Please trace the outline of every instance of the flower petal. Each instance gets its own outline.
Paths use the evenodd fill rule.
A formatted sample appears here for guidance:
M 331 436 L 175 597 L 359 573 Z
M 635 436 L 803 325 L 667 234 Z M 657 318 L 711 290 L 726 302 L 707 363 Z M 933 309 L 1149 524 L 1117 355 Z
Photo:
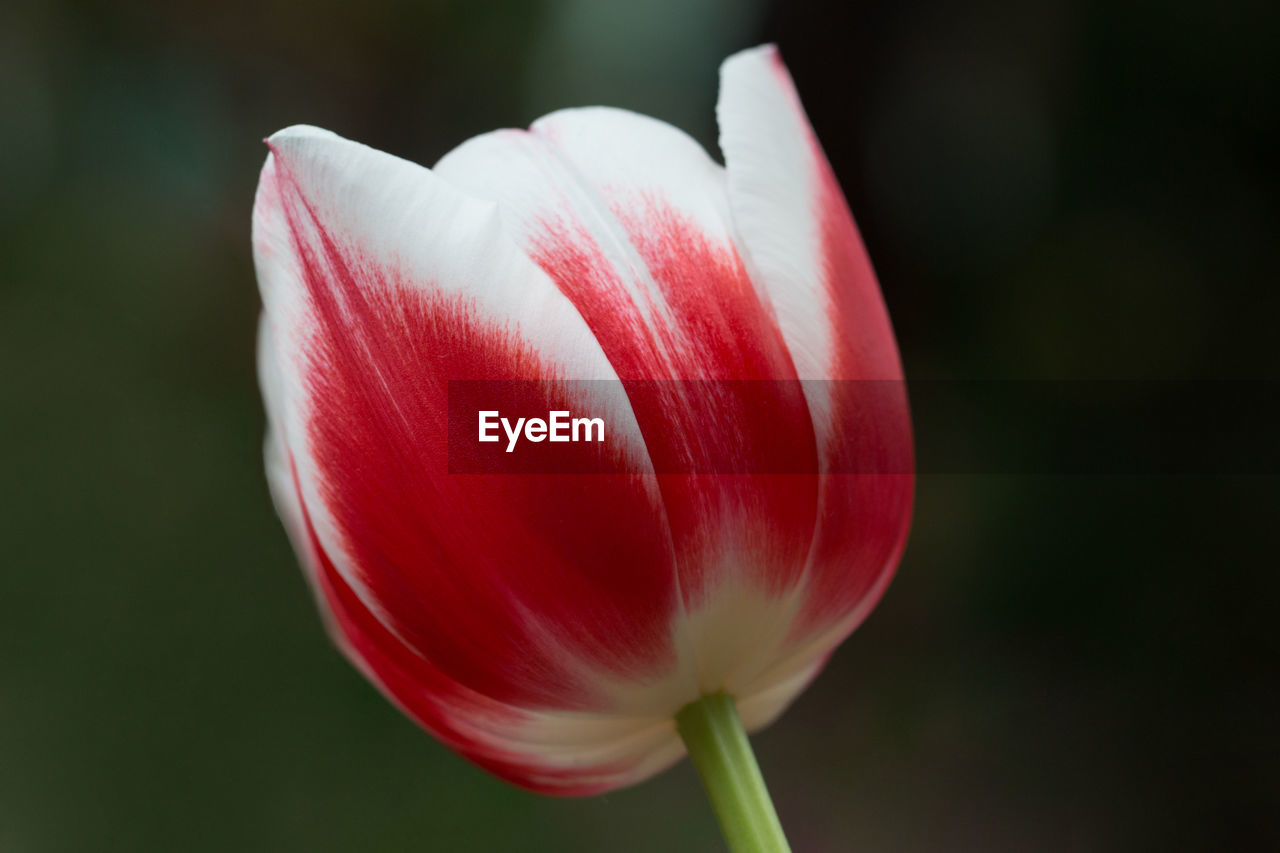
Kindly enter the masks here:
M 737 674 L 771 658 L 772 637 L 786 633 L 791 611 L 782 600 L 799 576 L 812 538 L 817 496 L 812 425 L 791 359 L 766 301 L 762 299 L 739 257 L 725 192 L 724 173 L 691 138 L 664 123 L 617 109 L 593 108 L 559 111 L 536 122 L 529 131 L 500 131 L 472 139 L 440 160 L 435 173 L 468 192 L 498 202 L 512 233 L 578 309 L 626 386 L 648 452 L 660 474 L 663 501 L 674 537 L 683 600 L 689 615 L 688 635 L 703 691 L 732 687 Z
M 625 406 L 610 411 L 622 442 L 601 461 L 601 473 L 591 477 L 449 474 L 446 448 L 449 379 L 529 379 L 547 408 L 608 408 L 609 400 L 576 398 L 560 378 L 611 379 L 616 376 L 577 310 L 507 238 L 492 204 L 463 196 L 422 168 L 308 127 L 273 135 L 255 206 L 253 242 L 265 309 L 262 367 L 272 434 L 269 452 L 273 490 L 296 543 L 304 526 L 311 531 L 300 551 L 344 631 L 358 602 L 384 630 L 362 623 L 363 634 L 404 647 L 374 649 L 348 635 L 340 639 L 403 705 L 414 707 L 373 657 L 411 654 L 449 683 L 486 701 L 526 713 L 542 708 L 620 715 L 631 726 L 651 706 L 664 712 L 691 690 L 672 648 L 671 625 L 678 608 L 670 537 L 634 422 Z M 612 683 L 661 685 L 622 709 Z M 283 457 L 292 460 L 297 489 L 291 498 L 281 486 Z M 338 613 L 334 590 L 342 586 L 354 597 Z
M 844 196 L 812 130 L 777 50 L 771 45 L 738 53 L 723 64 L 718 109 L 720 144 L 726 158 L 728 197 L 747 268 L 768 295 L 798 372 L 804 383 L 816 431 L 823 476 L 819 523 L 806 574 L 806 601 L 795 640 L 808 656 L 832 647 L 865 617 L 888 582 L 905 545 L 914 483 L 909 413 L 897 347 L 878 284 Z

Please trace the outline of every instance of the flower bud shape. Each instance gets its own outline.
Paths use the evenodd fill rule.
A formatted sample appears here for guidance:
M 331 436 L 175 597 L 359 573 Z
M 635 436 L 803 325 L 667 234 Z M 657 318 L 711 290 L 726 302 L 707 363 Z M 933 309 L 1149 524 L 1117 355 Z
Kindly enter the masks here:
M 723 63 L 717 112 L 724 167 L 681 131 L 651 118 L 611 108 L 570 109 L 547 115 L 525 130 L 499 130 L 464 142 L 430 170 L 312 127 L 295 126 L 272 135 L 253 210 L 253 249 L 263 305 L 259 337 L 260 379 L 267 412 L 266 469 L 274 501 L 336 643 L 361 672 L 403 711 L 455 751 L 506 780 L 535 791 L 575 796 L 643 781 L 685 754 L 673 719 L 684 706 L 718 690 L 732 695 L 748 732 L 770 723 L 801 692 L 880 598 L 905 548 L 914 485 L 909 413 L 895 340 L 877 282 L 850 212 L 774 47 L 741 52 Z M 589 456 L 588 471 L 458 472 L 450 450 L 451 390 L 459 381 L 517 382 L 529 411 L 482 405 L 479 448 L 501 460 L 566 448 Z M 599 419 L 602 442 L 561 444 L 573 420 Z M 477 412 L 471 407 L 464 435 L 477 439 Z

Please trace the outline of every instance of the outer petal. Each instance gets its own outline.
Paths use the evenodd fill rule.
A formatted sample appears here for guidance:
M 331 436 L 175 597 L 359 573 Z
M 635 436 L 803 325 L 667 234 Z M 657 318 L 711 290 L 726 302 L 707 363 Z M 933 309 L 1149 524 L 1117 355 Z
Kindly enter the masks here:
M 619 110 L 593 108 L 558 112 L 537 121 L 529 131 L 501 131 L 472 139 L 441 160 L 435 172 L 468 192 L 497 201 L 513 233 L 581 313 L 624 383 L 649 453 L 661 475 L 662 496 L 674 538 L 683 600 L 689 617 L 680 651 L 690 657 L 703 691 L 727 688 L 746 697 L 755 673 L 774 659 L 777 645 L 789 631 L 794 608 L 789 593 L 801 573 L 812 537 L 818 495 L 812 427 L 791 359 L 769 307 L 749 277 L 736 247 L 722 171 L 688 136 L 661 122 Z M 727 474 L 729 470 L 744 472 L 783 471 L 788 474 Z M 736 386 L 722 380 L 748 380 Z
M 845 199 L 806 118 L 790 78 L 773 45 L 737 53 L 723 64 L 717 113 L 728 176 L 728 194 L 745 264 L 771 299 L 783 335 L 803 380 L 813 417 L 823 471 L 820 519 L 805 577 L 805 602 L 793 641 L 798 658 L 825 653 L 864 618 L 886 586 L 901 555 L 909 523 L 914 478 L 909 415 L 898 352 L 878 285 Z
M 679 606 L 671 542 L 652 476 L 630 411 L 558 381 L 563 378 L 610 379 L 616 376 L 578 311 L 506 237 L 493 205 L 461 196 L 424 169 L 312 128 L 294 128 L 272 137 L 254 209 L 254 249 L 265 309 L 259 361 L 269 417 L 268 474 L 278 508 L 326 607 L 340 645 L 385 692 L 443 740 L 501 775 L 533 788 L 570 793 L 599 790 L 643 778 L 682 754 L 668 719 L 693 691 L 691 676 L 679 672 L 670 630 Z M 602 414 L 621 429 L 622 445 L 599 458 L 597 476 L 449 475 L 445 450 L 448 379 L 532 379 L 539 406 Z

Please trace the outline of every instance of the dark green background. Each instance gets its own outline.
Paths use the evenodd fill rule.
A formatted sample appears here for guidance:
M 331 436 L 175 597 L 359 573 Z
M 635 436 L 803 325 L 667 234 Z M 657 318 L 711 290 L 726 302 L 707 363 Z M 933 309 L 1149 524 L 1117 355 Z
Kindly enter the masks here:
M 347 0 L 172 3 L 8 1 L 0 15 L 0 851 L 715 850 L 719 837 L 694 776 L 686 764 L 634 789 L 588 800 L 548 800 L 503 785 L 452 755 L 398 714 L 330 648 L 266 495 L 259 454 L 263 422 L 252 363 L 257 300 L 249 249 L 249 211 L 266 134 L 305 121 L 428 164 L 469 135 L 528 122 L 555 107 L 601 102 L 657 114 L 713 145 L 717 64 L 727 52 L 777 39 L 863 228 L 899 334 L 910 378 L 1277 379 L 1280 28 L 1275 3 L 1225 2 L 746 3 L 729 0 L 507 3 Z M 913 540 L 886 600 L 787 715 L 755 741 L 798 851 L 1263 849 L 1280 845 L 1280 738 L 1277 734 L 1277 480 L 1273 477 L 994 476 L 921 476 Z M 921 437 L 964 443 L 954 424 L 920 421 Z

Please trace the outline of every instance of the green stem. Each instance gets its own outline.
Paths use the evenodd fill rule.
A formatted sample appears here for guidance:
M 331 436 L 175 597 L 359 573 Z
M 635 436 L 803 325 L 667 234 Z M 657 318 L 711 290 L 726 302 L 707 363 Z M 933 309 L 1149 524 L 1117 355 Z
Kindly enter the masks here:
M 704 784 L 730 850 L 734 853 L 789 853 L 789 847 L 738 714 L 734 699 L 726 693 L 720 692 L 706 696 L 685 707 L 676 716 L 677 729 Z

